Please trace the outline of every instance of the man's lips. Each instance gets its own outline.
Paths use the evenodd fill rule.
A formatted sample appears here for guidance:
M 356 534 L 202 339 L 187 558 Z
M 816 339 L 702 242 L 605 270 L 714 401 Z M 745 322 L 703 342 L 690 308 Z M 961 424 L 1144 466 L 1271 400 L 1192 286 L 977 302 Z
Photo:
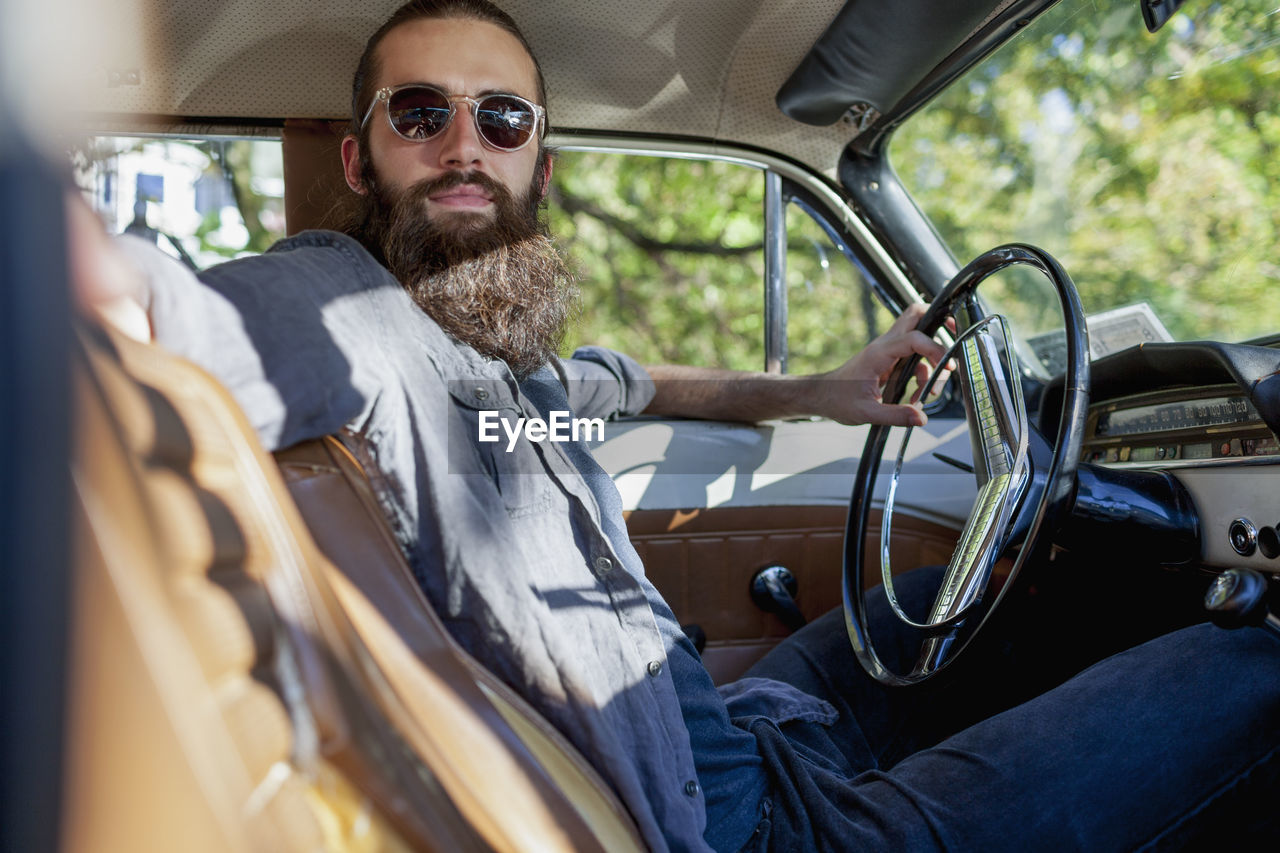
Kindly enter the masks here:
M 484 188 L 471 184 L 464 184 L 431 194 L 428 198 L 432 203 L 449 207 L 478 209 L 489 205 L 493 202 L 490 194 Z

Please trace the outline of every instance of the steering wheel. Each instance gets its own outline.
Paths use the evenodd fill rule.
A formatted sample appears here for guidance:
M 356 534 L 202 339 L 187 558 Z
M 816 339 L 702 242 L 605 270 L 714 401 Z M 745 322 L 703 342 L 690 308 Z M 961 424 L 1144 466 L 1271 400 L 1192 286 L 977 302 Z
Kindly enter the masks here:
M 907 672 L 891 671 L 876 652 L 868 628 L 865 543 L 874 490 L 890 427 L 873 424 L 866 440 L 852 492 L 844 542 L 843 599 L 846 627 L 857 660 L 869 675 L 885 685 L 900 687 L 922 683 L 948 668 L 974 640 L 1029 559 L 1044 553 L 1070 509 L 1088 404 L 1089 370 L 1087 330 L 1078 294 L 1069 276 L 1052 256 L 1033 245 L 1011 244 L 988 250 L 962 269 L 936 298 L 916 328 L 932 337 L 950 315 L 956 318 L 958 337 L 941 364 L 953 360 L 969 428 L 978 494 L 928 616 L 919 623 L 905 613 L 894 592 L 889 553 L 894 497 L 911 429 L 903 437 L 883 508 L 881 531 L 881 578 L 889 605 L 896 618 L 925 637 L 913 667 Z M 980 283 L 998 271 L 1015 264 L 1029 265 L 1044 274 L 1056 289 L 1064 321 L 1067 360 L 1060 422 L 1052 444 L 1029 424 L 1025 409 L 1018 360 L 1002 315 L 985 315 L 973 294 Z M 888 381 L 883 398 L 888 402 L 902 399 L 920 356 L 902 362 Z M 1006 581 L 993 597 L 987 594 L 995 563 L 1013 548 L 1018 549 Z M 942 368 L 940 364 L 921 393 L 928 391 Z

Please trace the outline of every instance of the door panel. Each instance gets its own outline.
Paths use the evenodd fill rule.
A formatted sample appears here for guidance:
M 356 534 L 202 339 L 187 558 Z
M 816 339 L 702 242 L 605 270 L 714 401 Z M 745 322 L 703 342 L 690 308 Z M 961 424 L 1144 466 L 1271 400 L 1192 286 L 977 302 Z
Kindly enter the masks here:
M 777 617 L 756 607 L 750 597 L 750 583 L 757 569 L 776 564 L 787 567 L 798 579 L 797 603 L 806 619 L 812 620 L 841 603 L 841 557 L 846 510 L 836 506 L 773 506 L 682 510 L 644 510 L 628 513 L 628 529 L 653 583 L 661 591 L 682 624 L 697 623 L 706 633 L 708 641 L 702 658 L 718 684 L 733 679 L 790 632 Z M 892 565 L 897 569 L 947 562 L 956 543 L 956 530 L 903 513 L 896 513 L 891 548 Z M 878 548 L 880 512 L 873 512 L 874 533 L 868 537 L 867 548 Z

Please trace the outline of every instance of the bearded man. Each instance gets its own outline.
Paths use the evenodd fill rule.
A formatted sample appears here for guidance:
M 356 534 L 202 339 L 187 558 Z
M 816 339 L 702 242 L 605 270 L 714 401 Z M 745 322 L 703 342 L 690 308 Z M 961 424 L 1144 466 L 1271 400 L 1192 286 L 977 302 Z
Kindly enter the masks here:
M 358 239 L 410 292 L 419 306 L 450 334 L 488 356 L 503 359 L 519 378 L 555 360 L 576 292 L 570 274 L 538 215 L 555 163 L 542 141 L 547 128 L 545 84 L 540 66 L 515 22 L 488 2 L 407 3 L 370 38 L 353 77 L 352 124 L 341 148 L 345 177 L 357 200 L 334 227 Z M 841 367 L 824 376 L 784 376 L 664 365 L 647 369 L 656 383 L 647 413 L 749 421 L 804 415 L 826 416 L 845 423 L 924 424 L 920 404 L 882 405 L 878 388 L 898 359 L 916 352 L 937 360 L 943 348 L 914 329 L 921 309 L 913 308 L 887 333 Z M 446 93 L 487 93 L 483 99 Z
M 526 698 L 571 740 L 616 791 L 653 849 L 1097 849 L 1173 843 L 1230 814 L 1225 807 L 1275 772 L 1278 701 L 1271 641 L 1259 632 L 1225 632 L 1204 625 L 1164 637 L 1109 660 L 1030 702 L 996 715 L 981 691 L 936 702 L 885 693 L 849 665 L 844 627 L 838 612 L 799 631 L 741 681 L 717 690 L 668 606 L 647 579 L 627 536 L 617 490 L 580 441 L 501 448 L 478 440 L 480 413 L 495 409 L 543 419 L 556 410 L 601 417 L 648 411 L 748 419 L 800 413 L 827 415 L 846 422 L 922 423 L 919 406 L 885 406 L 878 399 L 879 378 L 911 351 L 937 361 L 943 349 L 913 329 L 920 312 L 912 311 L 833 375 L 862 381 L 863 394 L 848 395 L 849 381 L 643 369 L 621 354 L 590 348 L 565 361 L 555 358 L 574 288 L 536 214 L 554 166 L 543 145 L 546 100 L 540 69 L 511 18 L 482 0 L 421 0 L 401 8 L 370 40 L 353 82 L 353 125 L 341 148 L 347 182 L 361 202 L 342 233 L 313 230 L 285 240 L 260 257 L 233 261 L 195 276 L 137 242 L 127 245 L 150 281 L 148 309 L 157 340 L 204 365 L 228 386 L 270 450 L 346 429 L 364 436 L 378 465 L 371 478 L 392 530 L 425 593 L 459 643 Z M 1148 785 L 1153 754 L 1159 754 L 1160 785 Z M 1183 661 L 1212 661 L 1188 679 Z M 727 381 L 670 382 L 693 375 Z

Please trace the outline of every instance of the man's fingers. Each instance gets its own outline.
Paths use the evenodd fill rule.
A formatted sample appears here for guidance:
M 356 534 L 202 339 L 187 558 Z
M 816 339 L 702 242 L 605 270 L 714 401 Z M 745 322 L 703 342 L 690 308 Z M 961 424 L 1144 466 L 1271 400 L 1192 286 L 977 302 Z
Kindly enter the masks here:
M 885 355 L 890 356 L 895 360 L 907 357 L 913 354 L 919 354 L 931 363 L 936 364 L 942 359 L 946 351 L 944 347 L 923 333 L 913 330 L 894 337 L 886 336 L 882 340 Z
M 895 320 L 890 331 L 903 332 L 914 330 L 927 311 L 928 306 L 922 303 L 911 303 L 903 311 Z
M 918 403 L 909 404 L 877 404 L 859 418 L 860 422 L 890 426 L 912 426 L 917 427 L 925 425 L 927 417 Z
M 916 389 L 912 397 L 912 403 L 921 400 L 925 395 L 926 389 L 932 370 L 926 362 L 922 360 L 917 362 L 914 369 L 914 373 L 916 382 Z

